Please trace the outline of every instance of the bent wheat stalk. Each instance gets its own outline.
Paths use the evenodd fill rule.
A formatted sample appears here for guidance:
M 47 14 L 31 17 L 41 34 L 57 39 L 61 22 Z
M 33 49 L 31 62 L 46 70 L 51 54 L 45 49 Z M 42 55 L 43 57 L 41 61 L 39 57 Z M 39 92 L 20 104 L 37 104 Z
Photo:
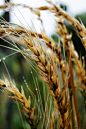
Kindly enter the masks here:
M 81 42 L 82 40 L 83 45 L 85 48 L 86 51 L 86 30 L 84 25 L 79 23 L 79 21 L 73 17 L 71 16 L 65 11 L 58 6 L 54 5 L 53 3 L 49 1 L 49 3 L 53 6 L 51 7 L 47 6 L 43 6 L 36 9 L 39 10 L 50 10 L 53 14 L 54 12 L 56 17 L 61 16 L 65 18 L 72 26 L 75 26 L 73 27 L 77 30 L 76 31 L 80 36 Z

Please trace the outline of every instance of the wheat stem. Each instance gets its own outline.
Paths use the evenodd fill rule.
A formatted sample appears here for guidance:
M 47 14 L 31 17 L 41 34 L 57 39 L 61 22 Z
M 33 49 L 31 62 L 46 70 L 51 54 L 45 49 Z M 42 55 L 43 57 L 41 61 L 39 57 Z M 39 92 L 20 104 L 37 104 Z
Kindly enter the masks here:
M 74 103 L 75 107 L 76 115 L 77 119 L 78 129 L 81 129 L 80 118 L 79 117 L 79 113 L 78 109 L 77 102 L 75 94 L 75 91 L 73 77 L 73 71 L 72 67 L 71 56 L 70 59 L 70 74 L 71 84 L 73 96 Z

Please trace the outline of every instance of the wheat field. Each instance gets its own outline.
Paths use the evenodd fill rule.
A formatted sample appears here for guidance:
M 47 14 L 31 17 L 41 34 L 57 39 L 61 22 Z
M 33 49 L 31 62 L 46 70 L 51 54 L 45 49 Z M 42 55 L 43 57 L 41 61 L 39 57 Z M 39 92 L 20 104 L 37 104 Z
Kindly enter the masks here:
M 16 4 L 12 0 L 11 2 L 7 2 L 3 5 L 0 5 L 0 9 L 7 13 L 11 13 L 15 15 L 18 20 L 22 23 L 21 25 L 14 23 L 5 20 L 4 16 L 0 16 L 0 78 L 0 106 L 1 104 L 0 111 L 0 129 L 5 129 L 8 127 L 12 129 L 16 128 L 33 129 L 85 129 L 86 123 L 86 72 L 86 29 L 83 23 L 79 21 L 64 10 L 60 4 L 56 5 L 51 2 L 46 0 L 46 4 L 38 7 L 31 7 L 31 5 L 21 4 L 20 3 Z M 18 17 L 12 9 L 16 8 L 24 20 L 23 14 L 21 14 L 21 10 L 17 8 L 22 7 L 25 9 L 28 9 L 33 16 L 35 20 L 37 20 L 41 27 L 39 33 L 36 29 L 35 24 L 31 19 L 31 24 L 30 26 L 27 20 L 27 27 L 25 27 L 23 21 L 20 21 Z M 55 35 L 48 36 L 46 31 L 48 28 L 45 29 L 44 24 L 42 17 L 43 12 L 49 14 L 52 18 L 54 22 L 53 26 L 55 31 Z M 75 43 L 73 40 L 74 32 L 68 30 L 68 25 L 76 32 L 75 36 L 79 38 L 80 42 Z M 83 48 L 83 53 L 80 49 L 78 52 L 75 46 L 77 46 L 80 44 Z M 8 117 L 10 119 L 7 121 Z

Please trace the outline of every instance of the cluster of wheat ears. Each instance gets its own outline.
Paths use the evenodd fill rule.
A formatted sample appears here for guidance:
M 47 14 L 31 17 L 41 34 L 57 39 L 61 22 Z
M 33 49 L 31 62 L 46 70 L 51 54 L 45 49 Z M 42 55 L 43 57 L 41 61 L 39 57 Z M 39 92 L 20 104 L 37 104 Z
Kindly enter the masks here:
M 61 9 L 60 5 L 56 6 L 52 2 L 48 1 L 48 6 L 42 6 L 38 8 L 33 8 L 26 5 L 17 4 L 11 3 L 5 3 L 4 5 L 0 6 L 0 9 L 4 9 L 2 10 L 8 9 L 8 12 L 9 11 L 11 7 L 18 6 L 22 6 L 31 10 L 31 12 L 36 14 L 42 25 L 42 21 L 40 11 L 47 11 L 47 10 L 54 14 L 54 16 L 56 24 L 56 32 L 59 36 L 58 46 L 53 39 L 54 38 L 48 38 L 48 37 L 44 31 L 41 31 L 41 33 L 34 32 L 32 29 L 28 30 L 27 28 L 22 27 L 22 26 L 11 23 L 9 23 L 2 19 L 0 22 L 0 38 L 4 40 L 8 43 L 12 43 L 15 48 L 15 51 L 20 52 L 23 56 L 28 58 L 33 61 L 36 65 L 36 69 L 32 66 L 35 71 L 36 71 L 43 81 L 47 83 L 49 88 L 50 95 L 51 95 L 53 99 L 53 103 L 55 107 L 58 111 L 60 115 L 59 116 L 59 129 L 73 129 L 74 127 L 73 120 L 75 115 L 76 116 L 77 124 L 77 129 L 81 129 L 81 127 L 78 108 L 77 103 L 75 91 L 76 89 L 74 79 L 74 71 L 76 71 L 78 77 L 78 81 L 81 87 L 82 93 L 83 91 L 85 101 L 84 102 L 86 101 L 86 69 L 85 63 L 86 55 L 84 55 L 83 60 L 79 56 L 77 52 L 74 47 L 74 45 L 71 39 L 72 39 L 72 33 L 68 33 L 67 29 L 64 23 L 64 19 L 65 19 L 73 26 L 82 42 L 83 45 L 86 51 L 86 30 L 85 26 L 73 17 L 68 14 L 67 12 L 62 9 Z M 27 120 L 31 127 L 31 129 L 35 129 L 39 126 L 38 125 L 40 119 L 35 120 L 36 101 L 36 97 L 34 94 L 35 102 L 33 107 L 31 110 L 30 103 L 31 105 L 30 95 L 27 100 L 22 86 L 21 89 L 21 93 L 18 89 L 13 83 L 9 81 L 8 81 L 6 77 L 5 80 L 0 79 L 0 86 L 9 92 L 13 94 L 12 95 L 8 94 L 13 100 L 18 101 L 22 104 L 23 112 Z M 47 128 L 54 128 L 53 124 L 57 116 L 55 116 L 50 120 L 51 124 L 52 125 Z M 60 85 L 60 81 L 62 81 L 62 85 Z M 67 54 L 67 56 L 65 56 L 65 51 Z M 21 45 L 20 46 L 19 48 L 17 44 Z M 59 73 L 60 75 L 62 77 L 59 77 Z M 25 49 L 23 49 L 24 47 L 25 45 Z M 74 67 L 73 69 L 73 65 L 74 63 Z M 73 112 L 75 113 L 73 116 Z

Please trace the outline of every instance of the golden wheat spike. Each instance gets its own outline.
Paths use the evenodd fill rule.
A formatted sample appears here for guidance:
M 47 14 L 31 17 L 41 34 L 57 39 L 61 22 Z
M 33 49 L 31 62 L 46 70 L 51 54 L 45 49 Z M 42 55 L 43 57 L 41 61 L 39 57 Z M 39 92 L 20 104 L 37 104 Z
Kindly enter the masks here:
M 47 59 L 47 55 L 46 52 L 47 51 L 42 51 L 44 50 L 39 47 L 35 45 L 37 45 L 36 43 L 32 43 L 32 39 L 29 40 L 28 36 L 27 39 L 24 38 L 25 43 L 27 46 L 33 53 L 38 59 L 37 62 L 35 59 L 38 68 L 41 70 L 41 76 L 44 81 L 49 84 L 50 89 L 54 95 L 57 102 L 57 104 L 59 108 L 58 108 L 60 112 L 60 115 L 63 116 L 64 116 L 68 109 L 67 107 L 67 103 L 65 103 L 65 105 L 64 107 L 62 100 L 63 102 L 63 98 L 66 96 L 63 93 L 62 89 L 60 93 L 60 89 L 59 84 L 58 79 L 59 81 L 57 74 L 55 66 L 55 64 L 54 59 L 53 61 L 51 57 L 49 61 Z M 27 101 L 26 97 L 21 98 L 21 97 L 20 96 L 22 95 L 15 87 L 15 92 L 18 97 L 16 98 L 15 97 L 12 99 L 18 99 L 16 100 L 20 101 L 20 99 L 23 99 L 24 100 L 23 107 L 26 112 L 31 112 L 28 110 L 29 106 L 27 105 L 31 104 Z M 10 33 L 10 35 L 19 34 L 19 33 L 23 33 L 28 34 L 25 31 L 20 28 L 12 27 L 8 28 L 10 27 L 6 28 L 5 27 L 5 31 L 11 32 Z M 62 117 L 62 123 L 61 127 L 66 127 L 64 117 Z M 61 64 L 60 63 L 61 67 L 60 67 L 61 69 L 64 68 L 63 61 L 62 61 L 59 58 L 58 63 L 59 61 L 60 60 Z M 31 115 L 31 119 L 33 117 L 34 113 L 34 111 Z M 28 31 L 29 34 L 30 32 L 30 34 L 33 32 Z M 44 54 L 41 57 L 41 53 Z M 46 39 L 48 38 L 45 35 Z M 50 54 L 50 55 L 54 55 L 55 54 Z M 66 101 L 67 102 L 67 98 L 66 99 L 65 97 Z M 56 45 L 55 48 L 57 49 Z M 52 39 L 51 42 L 53 42 Z M 62 110 L 66 109 L 65 110 L 65 111 Z M 51 53 L 51 51 L 49 52 Z M 45 55 L 46 55 L 45 57 L 44 55 Z M 19 100 L 18 98 L 19 97 Z
M 49 7 L 45 8 L 45 6 L 43 7 L 37 8 L 39 10 L 43 10 L 44 7 L 45 9 L 46 11 L 47 9 L 54 13 L 56 13 L 56 15 L 54 16 L 58 17 L 59 17 L 59 16 L 64 18 L 69 22 L 70 22 L 71 25 L 74 26 L 74 27 L 79 35 L 81 36 L 81 40 L 83 44 L 83 45 L 85 48 L 86 51 L 86 29 L 84 25 L 79 23 L 79 21 L 73 17 L 71 16 L 65 11 L 58 6 L 56 6 L 52 3 L 51 2 L 52 7 L 50 9 Z M 59 22 L 61 26 L 63 24 L 60 20 L 60 23 L 58 20 L 58 24 Z M 65 32 L 66 34 L 66 31 Z
M 75 68 L 80 81 L 81 87 L 82 87 L 84 92 L 86 92 L 86 87 L 85 80 L 86 76 L 85 73 L 85 69 L 82 64 L 82 62 L 79 58 L 79 56 L 77 52 L 74 47 L 73 43 L 71 41 L 72 36 L 70 33 L 70 36 L 67 32 L 66 26 L 64 24 L 62 20 L 62 16 L 61 15 L 60 22 L 57 23 L 61 25 L 59 26 L 60 28 L 60 30 L 62 30 L 60 33 L 58 29 L 57 33 L 62 36 L 62 42 L 65 48 L 68 53 L 69 56 L 69 52 L 73 58 L 75 64 Z M 62 24 L 59 23 L 61 22 Z
M 18 88 L 11 82 L 8 81 L 6 77 L 5 80 L 6 81 L 4 81 L 0 79 L 0 86 L 1 86 L 6 90 L 13 94 L 14 96 L 8 94 L 8 97 L 9 95 L 11 99 L 18 101 L 21 103 L 24 110 L 24 112 L 28 115 L 23 114 L 27 117 L 28 121 L 31 121 L 33 124 L 30 126 L 34 126 L 35 124 L 34 125 L 35 120 L 34 119 L 36 107 L 36 99 L 35 102 L 34 107 L 33 107 L 31 112 L 30 106 L 31 102 L 30 97 L 29 95 L 28 100 L 26 99 L 24 91 L 22 85 L 21 88 L 21 92 L 19 92 Z
M 67 111 L 68 113 L 68 107 L 66 103 L 65 102 L 65 106 L 63 105 L 64 103 L 62 102 L 65 95 L 63 93 L 61 89 L 61 92 L 59 88 L 61 87 L 57 84 L 59 84 L 58 79 L 57 73 L 56 72 L 55 67 L 53 61 L 51 64 L 48 60 L 47 62 L 47 59 L 44 55 L 44 59 L 39 57 L 41 56 L 40 52 L 41 54 L 40 50 L 35 47 L 34 46 L 34 45 L 31 47 L 29 42 L 29 45 L 27 47 L 32 51 L 33 51 L 34 54 L 38 57 L 39 61 L 40 62 L 36 62 L 36 63 L 39 68 L 43 72 L 42 75 L 44 81 L 49 84 L 50 89 L 50 93 L 54 98 L 55 96 L 56 101 L 58 106 L 55 107 L 58 107 L 59 110 L 61 115 L 64 116 Z M 62 123 L 61 127 L 65 127 L 64 121 L 67 121 L 63 119 L 63 116 L 62 118 Z M 65 119 L 66 119 L 70 116 L 68 114 Z M 63 109 L 65 108 L 65 112 L 63 112 Z M 51 74 L 52 75 L 49 74 L 50 72 Z M 67 102 L 67 101 L 68 100 L 64 101 Z M 46 59 L 46 64 L 45 62 Z

